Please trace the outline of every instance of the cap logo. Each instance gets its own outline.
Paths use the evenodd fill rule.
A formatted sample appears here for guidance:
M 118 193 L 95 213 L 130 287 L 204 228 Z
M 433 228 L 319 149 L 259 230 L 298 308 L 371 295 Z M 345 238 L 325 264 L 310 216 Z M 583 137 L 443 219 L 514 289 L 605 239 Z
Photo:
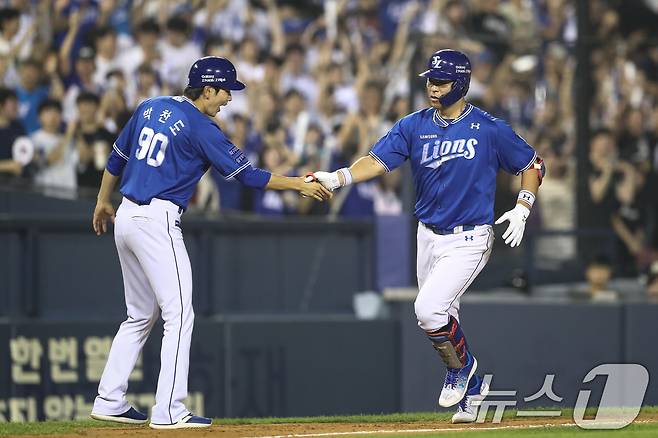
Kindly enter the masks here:
M 432 59 L 432 68 L 438 68 L 440 65 L 442 61 L 440 58 L 440 56 L 433 56 Z

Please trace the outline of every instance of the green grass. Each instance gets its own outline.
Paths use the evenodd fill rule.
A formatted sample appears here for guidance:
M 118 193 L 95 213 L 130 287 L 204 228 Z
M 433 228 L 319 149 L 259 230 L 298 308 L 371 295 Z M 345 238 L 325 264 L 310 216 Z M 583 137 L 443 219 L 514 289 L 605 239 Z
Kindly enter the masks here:
M 389 423 L 393 429 L 395 423 L 412 423 L 437 422 L 436 428 L 441 428 L 440 424 L 449 422 L 453 412 L 426 412 L 424 413 L 415 413 L 376 415 L 330 416 L 312 417 L 215 419 L 213 424 L 238 425 L 257 425 L 294 423 L 298 424 L 321 423 L 342 423 L 346 424 L 365 423 Z M 478 436 L 486 433 L 487 438 L 509 437 L 556 438 L 576 435 L 588 438 L 609 437 L 654 437 L 658 436 L 658 423 L 653 424 L 632 424 L 622 430 L 614 431 L 604 431 L 582 430 L 576 427 L 555 427 L 531 429 L 520 429 L 492 430 L 461 432 L 445 432 L 430 434 L 414 434 L 413 437 L 421 437 L 438 435 L 442 438 L 463 437 L 465 433 Z M 84 430 L 90 428 L 125 428 L 130 426 L 91 420 L 79 421 L 21 423 L 0 423 L 0 436 L 23 435 L 84 434 Z M 658 406 L 642 407 L 641 413 L 652 414 L 658 413 Z M 562 409 L 562 418 L 567 420 L 572 418 L 572 409 Z M 503 418 L 515 418 L 516 410 L 507 410 Z M 394 437 L 392 434 L 385 434 L 386 438 Z M 551 416 L 547 421 L 556 418 Z M 587 413 L 593 414 L 594 410 Z

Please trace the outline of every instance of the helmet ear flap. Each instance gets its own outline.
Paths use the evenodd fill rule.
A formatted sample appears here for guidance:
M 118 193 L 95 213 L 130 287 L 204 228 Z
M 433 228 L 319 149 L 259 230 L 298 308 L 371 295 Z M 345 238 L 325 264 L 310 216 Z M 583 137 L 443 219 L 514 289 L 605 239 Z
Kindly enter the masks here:
M 460 93 L 463 95 L 461 96 L 465 95 L 468 89 L 468 82 L 463 78 L 459 78 L 457 82 L 459 82 Z
M 465 95 L 468 90 L 469 83 L 465 78 L 459 77 L 453 81 L 452 87 L 450 91 L 439 99 L 441 104 L 446 107 L 452 105 Z

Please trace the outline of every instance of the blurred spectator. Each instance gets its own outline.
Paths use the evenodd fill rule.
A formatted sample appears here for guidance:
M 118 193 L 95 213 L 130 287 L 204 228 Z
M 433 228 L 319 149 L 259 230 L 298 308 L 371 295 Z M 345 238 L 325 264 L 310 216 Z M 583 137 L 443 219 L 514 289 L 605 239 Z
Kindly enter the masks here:
M 106 92 L 102 95 L 100 104 L 98 117 L 105 129 L 117 136 L 130 117 L 131 113 L 127 103 L 125 79 L 120 70 L 114 70 L 108 76 L 107 81 L 108 87 Z
M 21 33 L 21 17 L 19 9 L 9 8 L 4 8 L 0 10 L 0 56 L 3 60 L 0 64 L 0 77 L 4 77 L 4 83 L 11 86 L 18 85 L 17 60 L 25 59 L 29 56 L 31 49 L 31 42 L 34 32 L 34 25 L 31 25 Z
M 78 156 L 77 171 L 77 184 L 81 187 L 98 188 L 100 184 L 107 159 L 112 147 L 115 137 L 102 126 L 97 119 L 100 100 L 98 96 L 92 93 L 84 92 L 77 97 L 78 119 L 77 128 L 73 139 Z
M 367 218 L 372 217 L 375 213 L 375 188 L 378 182 L 375 180 L 365 182 L 354 185 L 349 191 L 344 190 L 340 192 L 340 195 L 334 196 L 330 202 L 331 210 L 337 210 L 342 217 L 353 218 Z
M 248 0 L 211 0 L 201 9 L 194 15 L 194 24 L 198 27 L 204 28 L 207 33 L 214 36 L 218 36 L 225 40 L 236 42 L 242 41 L 246 37 L 247 25 L 246 21 L 257 19 L 256 27 L 262 29 L 267 21 L 267 18 L 256 12 L 257 18 L 255 18 L 253 8 Z
M 250 210 L 252 202 L 251 199 L 252 191 L 244 186 L 234 179 L 227 180 L 217 172 L 213 170 L 212 176 L 219 191 L 219 210 L 223 212 L 233 212 L 241 210 Z M 228 131 L 228 135 L 232 143 L 244 151 L 251 163 L 257 166 L 259 165 L 260 143 L 259 138 L 254 138 L 254 134 L 249 128 L 249 121 L 244 115 L 234 114 L 231 119 L 232 123 L 232 128 Z
M 274 120 L 269 123 L 263 138 L 264 144 L 259 161 L 269 170 L 275 173 L 286 175 L 290 174 L 299 162 L 299 156 L 294 153 L 286 144 L 286 133 L 283 127 Z
M 79 94 L 83 92 L 100 93 L 103 88 L 95 83 L 93 79 L 95 71 L 95 55 L 91 47 L 82 47 L 79 52 L 74 64 L 74 71 L 67 75 L 64 79 L 67 89 L 63 99 L 64 119 L 67 121 L 77 117 L 77 110 L 76 101 Z M 65 53 L 60 52 L 60 60 L 69 56 Z M 67 71 L 67 68 L 60 67 L 63 71 Z M 60 64 L 62 66 L 65 62 Z
M 235 65 L 240 74 L 241 80 L 243 80 L 247 85 L 261 83 L 265 78 L 265 70 L 263 66 L 259 61 L 259 54 L 260 50 L 257 42 L 254 38 L 246 37 L 240 44 L 238 54 L 238 60 Z
M 351 114 L 346 118 L 338 135 L 338 141 L 343 153 L 343 158 L 347 161 L 351 162 L 352 158 L 356 156 L 361 156 L 365 154 L 369 148 L 385 134 L 390 126 L 384 119 L 381 112 L 382 102 L 382 84 L 372 81 L 364 85 L 359 95 L 359 111 Z
M 285 192 L 277 192 L 276 196 L 272 196 L 269 190 L 256 190 L 254 198 L 254 212 L 268 216 L 278 216 L 287 214 L 293 211 L 294 207 L 291 203 L 291 199 L 285 196 Z M 288 168 L 288 161 L 287 154 L 283 147 L 266 146 L 262 153 L 261 160 L 263 168 L 272 172 L 276 172 L 276 169 L 284 169 Z
M 135 36 L 137 44 L 119 54 L 118 64 L 123 70 L 127 78 L 134 80 L 137 76 L 138 69 L 142 66 L 147 65 L 151 67 L 157 71 L 160 66 L 161 59 L 158 45 L 160 32 L 160 28 L 157 22 L 152 19 L 148 19 L 142 21 L 135 26 Z
M 263 169 L 283 175 L 288 175 L 292 173 L 298 162 L 298 156 L 291 151 L 286 144 L 286 134 L 283 127 L 272 121 L 269 125 L 264 136 L 264 147 L 261 152 L 259 162 Z M 297 197 L 293 192 L 292 198 L 288 192 L 277 192 L 277 196 L 271 196 L 270 191 L 261 190 L 263 191 L 255 191 L 254 198 L 254 212 L 266 215 L 283 215 L 296 211 L 297 205 Z
M 606 130 L 602 130 L 593 134 L 590 147 L 589 157 L 591 168 L 591 173 L 589 177 L 590 204 L 587 209 L 589 222 L 588 226 L 599 228 L 611 228 L 611 215 L 616 208 L 615 185 L 622 176 L 619 164 L 617 160 L 618 155 L 616 143 L 611 132 Z
M 151 98 L 162 95 L 164 92 L 158 83 L 157 73 L 151 65 L 147 64 L 142 64 L 137 70 L 136 80 L 128 81 L 125 91 L 128 95 L 128 100 L 131 107 L 135 107 L 145 100 Z M 129 87 L 132 83 L 135 87 Z
M 470 32 L 474 38 L 491 49 L 498 61 L 502 61 L 509 49 L 513 33 L 512 25 L 502 13 L 499 0 L 475 0 L 472 2 L 474 8 L 470 18 Z
M 320 89 L 319 100 L 330 99 L 334 99 L 336 105 L 345 111 L 350 112 L 357 112 L 359 103 L 357 93 L 352 82 L 345 79 L 345 67 L 337 63 L 331 63 L 328 67 L 326 74 L 321 75 L 319 79 Z
M 39 128 L 39 122 L 38 107 L 49 95 L 49 86 L 41 84 L 40 63 L 34 59 L 28 59 L 21 62 L 19 67 L 20 83 L 16 89 L 19 102 L 19 114 L 23 124 L 27 133 L 31 134 Z
M 641 110 L 637 109 L 630 109 L 626 115 L 618 141 L 619 147 L 619 159 L 631 162 L 646 164 L 647 166 L 646 170 L 650 169 L 650 141 L 648 132 L 644 130 L 644 116 Z
M 94 32 L 94 48 L 96 56 L 95 59 L 95 71 L 93 75 L 94 84 L 102 89 L 108 88 L 107 79 L 108 73 L 121 67 L 119 55 L 117 52 L 117 36 L 115 31 L 111 27 L 104 26 L 97 28 Z
M 377 183 L 374 188 L 374 211 L 376 215 L 398 215 L 402 214 L 403 210 L 402 202 L 398 193 L 400 185 L 401 173 L 401 169 L 396 169 L 395 171 L 386 173 L 376 181 Z
M 62 121 L 62 106 L 57 100 L 47 99 L 39 105 L 38 114 L 41 128 L 30 135 L 35 147 L 35 158 L 39 169 L 35 179 L 37 184 L 46 187 L 71 190 L 76 188 L 76 169 L 77 154 L 72 142 L 77 125 L 77 120 L 70 121 L 63 136 L 60 132 L 60 125 Z
M 305 63 L 304 48 L 298 44 L 291 44 L 286 49 L 285 57 L 281 79 L 281 88 L 282 92 L 286 93 L 292 89 L 299 91 L 304 96 L 306 101 L 310 103 L 316 102 L 318 91 L 318 87 L 316 81 L 308 72 Z
M 307 132 L 310 116 L 307 110 L 308 107 L 302 94 L 297 89 L 291 89 L 284 95 L 283 108 L 283 112 L 281 115 L 280 120 L 286 133 L 286 143 L 293 151 L 298 156 L 302 156 L 306 130 Z
M 638 274 L 636 267 L 636 258 L 644 248 L 645 242 L 645 234 L 644 225 L 646 221 L 646 203 L 643 198 L 644 193 L 639 192 L 644 186 L 646 178 L 643 171 L 629 163 L 621 161 L 617 164 L 621 175 L 615 187 L 616 198 L 618 206 L 612 215 L 612 225 L 618 239 L 617 246 L 617 255 L 619 263 L 619 276 L 634 276 Z
M 608 258 L 604 256 L 596 256 L 588 265 L 585 274 L 588 287 L 588 299 L 594 302 L 613 302 L 618 300 L 618 293 L 609 289 L 609 282 L 612 277 L 612 269 L 611 264 Z
M 177 93 L 180 93 L 187 83 L 187 73 L 194 62 L 199 58 L 203 56 L 199 48 L 196 44 L 189 40 L 191 29 L 187 20 L 180 16 L 174 16 L 167 21 L 166 28 L 166 39 L 160 43 L 160 50 L 162 62 L 160 68 L 160 77 L 164 83 Z
M 29 139 L 26 143 L 25 131 L 23 127 L 17 120 L 18 112 L 18 102 L 16 94 L 13 90 L 0 87 L 0 173 L 16 176 L 20 176 L 23 170 L 23 165 L 29 161 L 33 153 Z M 17 145 L 17 139 L 22 139 L 23 149 L 27 149 L 22 154 L 27 159 L 20 162 L 17 156 L 22 152 L 15 150 L 22 145 L 20 141 Z

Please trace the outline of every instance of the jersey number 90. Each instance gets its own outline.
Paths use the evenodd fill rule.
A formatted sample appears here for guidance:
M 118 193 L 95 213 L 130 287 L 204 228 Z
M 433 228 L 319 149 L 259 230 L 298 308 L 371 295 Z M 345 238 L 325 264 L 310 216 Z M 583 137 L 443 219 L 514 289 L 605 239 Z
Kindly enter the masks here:
M 148 156 L 147 160 L 147 164 L 154 167 L 159 167 L 162 163 L 165 157 L 165 154 L 168 143 L 168 137 L 161 133 L 157 133 L 151 128 L 147 127 L 143 127 L 139 135 L 138 142 L 139 147 L 136 152 L 136 159 L 141 160 Z M 155 155 L 155 159 L 153 156 L 155 150 L 158 143 L 160 143 L 159 149 Z

